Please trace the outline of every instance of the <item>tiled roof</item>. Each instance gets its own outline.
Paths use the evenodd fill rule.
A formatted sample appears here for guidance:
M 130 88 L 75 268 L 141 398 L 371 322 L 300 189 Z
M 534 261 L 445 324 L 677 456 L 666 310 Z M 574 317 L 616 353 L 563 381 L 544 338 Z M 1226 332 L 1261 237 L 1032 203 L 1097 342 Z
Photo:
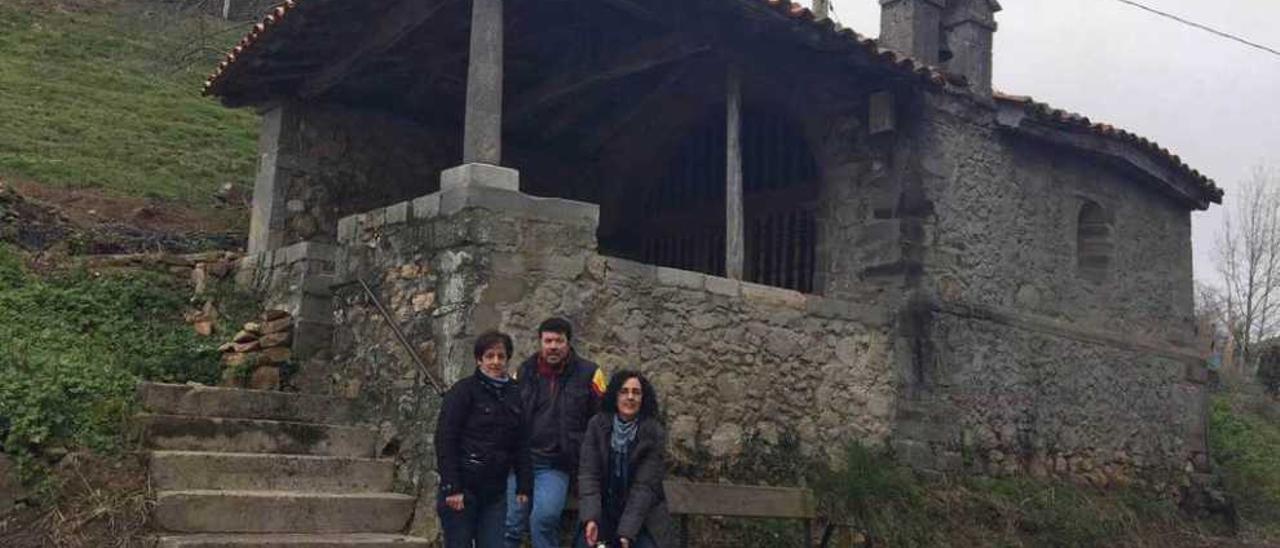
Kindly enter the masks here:
M 950 85 L 965 87 L 969 85 L 963 77 L 946 73 L 939 69 L 893 51 L 879 47 L 877 41 L 835 23 L 829 19 L 818 19 L 810 9 L 786 0 L 745 0 L 762 5 L 781 15 L 817 30 L 827 37 L 837 37 L 850 50 L 859 51 L 868 59 L 900 74 L 910 76 L 935 87 Z M 1051 107 L 1027 97 L 997 93 L 993 94 L 997 101 L 1022 104 L 1028 114 L 1038 119 L 1064 127 L 1084 130 L 1103 137 L 1127 142 L 1163 159 L 1196 183 L 1209 199 L 1220 204 L 1223 193 L 1209 178 L 1187 165 L 1176 155 L 1152 141 L 1107 124 L 1091 122 L 1087 117 Z M 301 0 L 287 0 L 272 10 L 244 36 L 217 67 L 204 84 L 204 94 L 218 94 L 229 69 L 239 60 L 253 53 L 255 46 L 284 22 Z
M 1076 113 L 1054 108 L 1047 104 L 1038 102 L 1030 97 L 995 92 L 994 97 L 997 101 L 1022 105 L 1026 113 L 1038 120 L 1065 128 L 1085 131 L 1106 138 L 1114 139 L 1137 147 L 1163 160 L 1196 183 L 1212 202 L 1220 203 L 1224 193 L 1211 179 L 1189 166 L 1177 155 L 1155 142 L 1109 124 L 1091 121 L 1088 117 Z
M 288 13 L 297 6 L 297 0 L 286 0 L 268 12 L 261 22 L 254 25 L 251 29 L 225 56 L 206 80 L 204 86 L 205 95 L 216 93 L 214 87 L 225 75 L 227 70 L 266 35 L 283 21 Z
M 917 61 L 908 56 L 880 47 L 876 41 L 826 19 L 818 19 L 810 9 L 798 4 L 782 0 L 746 0 L 768 7 L 773 11 L 795 21 L 806 24 L 830 37 L 842 38 L 849 49 L 860 51 L 870 60 L 900 74 L 908 75 L 934 86 L 941 87 L 949 84 L 963 87 L 968 85 L 963 77 L 946 73 L 939 69 Z M 267 14 L 261 22 L 256 24 L 224 58 L 204 83 L 205 95 L 216 95 L 230 68 L 246 56 L 254 54 L 254 47 L 286 20 L 290 12 L 296 8 L 301 0 L 287 0 Z

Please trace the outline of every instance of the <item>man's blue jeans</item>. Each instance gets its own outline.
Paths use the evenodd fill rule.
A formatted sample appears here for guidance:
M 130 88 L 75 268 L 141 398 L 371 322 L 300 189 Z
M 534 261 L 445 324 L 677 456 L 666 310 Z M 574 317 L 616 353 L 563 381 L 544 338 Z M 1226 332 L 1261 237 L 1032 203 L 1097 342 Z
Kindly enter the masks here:
M 508 477 L 508 505 L 505 526 L 505 540 L 507 548 L 517 548 L 525 531 L 529 530 L 533 548 L 555 548 L 559 546 L 559 529 L 561 517 L 565 506 L 570 480 L 569 473 L 544 465 L 535 465 L 533 469 L 533 493 L 531 503 L 521 506 L 516 499 L 516 484 L 514 474 Z

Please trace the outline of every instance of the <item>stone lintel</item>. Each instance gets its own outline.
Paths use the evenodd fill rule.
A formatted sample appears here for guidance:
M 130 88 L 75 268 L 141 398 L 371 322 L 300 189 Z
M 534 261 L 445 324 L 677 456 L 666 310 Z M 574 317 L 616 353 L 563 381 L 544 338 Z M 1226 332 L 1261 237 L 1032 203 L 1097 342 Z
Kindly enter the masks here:
M 515 191 L 519 191 L 519 172 L 514 169 L 483 163 L 467 163 L 442 171 L 440 189 L 445 190 L 469 186 L 482 186 Z
M 879 91 L 870 94 L 868 99 L 869 109 L 868 132 L 872 135 L 893 131 L 897 126 L 897 121 L 894 96 L 891 91 Z

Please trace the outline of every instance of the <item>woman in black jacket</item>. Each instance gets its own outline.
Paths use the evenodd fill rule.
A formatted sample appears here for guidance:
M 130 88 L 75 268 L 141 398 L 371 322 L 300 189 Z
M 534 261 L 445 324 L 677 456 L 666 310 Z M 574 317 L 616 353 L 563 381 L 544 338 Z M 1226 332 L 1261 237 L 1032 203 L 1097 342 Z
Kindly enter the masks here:
M 491 330 L 479 336 L 473 346 L 477 367 L 474 374 L 455 383 L 444 396 L 435 435 L 435 444 L 440 482 L 437 507 L 447 548 L 498 548 L 502 546 L 506 507 L 506 479 L 514 469 L 517 480 L 517 500 L 526 504 L 531 490 L 531 469 L 523 434 L 521 400 L 514 381 L 507 374 L 507 362 L 512 353 L 512 339 L 504 334 Z
M 579 473 L 580 517 L 584 525 L 582 540 L 591 547 L 604 543 L 611 547 L 632 548 L 675 546 L 675 527 L 666 505 L 663 481 L 665 474 L 665 431 L 658 418 L 658 401 L 653 387 L 642 374 L 623 369 L 612 376 L 603 398 L 602 411 L 591 419 L 586 430 L 580 456 Z

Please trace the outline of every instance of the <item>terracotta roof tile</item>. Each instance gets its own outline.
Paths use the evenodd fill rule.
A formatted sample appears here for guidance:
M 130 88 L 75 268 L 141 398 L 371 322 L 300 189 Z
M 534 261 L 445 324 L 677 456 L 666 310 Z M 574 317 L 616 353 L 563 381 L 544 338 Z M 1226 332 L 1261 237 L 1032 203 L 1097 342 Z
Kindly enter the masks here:
M 1151 140 L 1105 123 L 1095 122 L 1082 115 L 1054 108 L 1046 104 L 1038 102 L 1028 96 L 1006 94 L 998 91 L 993 93 L 995 100 L 1003 102 L 1021 104 L 1027 113 L 1038 119 L 1055 123 L 1070 128 L 1087 131 L 1097 135 L 1118 140 L 1138 147 L 1167 162 L 1184 175 L 1192 179 L 1213 202 L 1220 203 L 1224 192 L 1209 178 L 1189 166 L 1178 156 Z
M 880 47 L 876 41 L 836 24 L 829 19 L 817 19 L 813 12 L 802 5 L 783 0 L 749 0 L 763 4 L 779 14 L 812 26 L 825 33 L 844 40 L 851 46 L 855 46 L 879 61 L 881 65 L 893 70 L 912 75 L 921 81 L 934 86 L 953 85 L 966 88 L 967 83 L 963 78 L 945 73 L 939 69 L 893 51 Z M 254 26 L 224 58 L 206 80 L 204 86 L 204 94 L 217 94 L 219 85 L 225 78 L 229 69 L 247 53 L 252 53 L 254 45 L 261 41 L 272 29 L 280 24 L 301 0 L 287 0 L 266 15 L 262 21 Z
M 913 76 L 923 82 L 936 87 L 952 86 L 967 87 L 968 83 L 963 76 L 951 74 L 891 50 L 880 47 L 877 41 L 834 23 L 828 19 L 818 20 L 812 11 L 801 5 L 784 0 L 750 0 L 758 2 L 789 18 L 808 24 L 829 35 L 844 40 L 848 45 L 856 47 L 889 69 Z M 1099 135 L 1117 139 L 1137 145 L 1163 158 L 1196 181 L 1209 196 L 1220 202 L 1223 192 L 1208 178 L 1188 166 L 1176 155 L 1146 139 L 1104 123 L 1093 123 L 1085 116 L 1050 107 L 1029 97 L 994 92 L 995 100 L 1023 104 L 1030 113 L 1038 118 L 1074 128 L 1085 129 Z M 299 0 L 287 0 L 272 10 L 226 55 L 204 84 L 204 94 L 216 94 L 218 85 L 224 80 L 229 69 L 247 53 L 252 54 L 254 46 L 285 20 L 290 12 L 297 6 Z

